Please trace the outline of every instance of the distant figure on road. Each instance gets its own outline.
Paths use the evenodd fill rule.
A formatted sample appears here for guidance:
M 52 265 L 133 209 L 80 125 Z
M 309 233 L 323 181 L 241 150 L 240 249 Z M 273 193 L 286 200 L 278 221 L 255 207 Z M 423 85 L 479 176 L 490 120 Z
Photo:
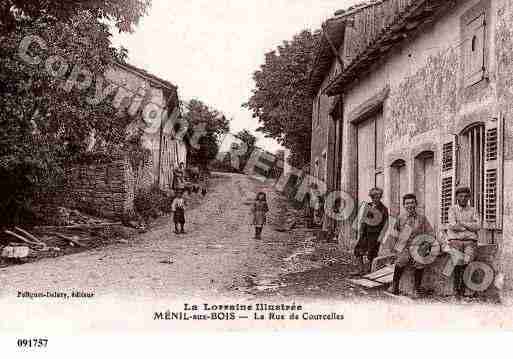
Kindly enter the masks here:
M 181 162 L 178 168 L 174 170 L 173 189 L 176 193 L 185 191 L 185 177 L 184 179 L 185 173 L 185 169 L 184 168 L 185 166 L 183 162 Z
M 266 198 L 266 194 L 263 192 L 259 192 L 256 197 L 256 199 L 252 209 L 253 217 L 253 224 L 255 227 L 255 239 L 261 239 L 261 235 L 263 227 L 266 222 L 266 214 L 269 210 Z
M 192 167 L 190 167 L 187 172 L 188 172 L 190 180 L 196 183 L 199 181 L 200 177 L 200 170 L 197 165 Z
M 184 229 L 185 219 L 185 201 L 183 197 L 183 193 L 184 192 L 181 191 L 177 192 L 177 197 L 173 200 L 172 205 L 173 218 L 175 227 L 175 233 L 185 233 Z M 181 228 L 179 232 L 178 225 L 180 225 Z

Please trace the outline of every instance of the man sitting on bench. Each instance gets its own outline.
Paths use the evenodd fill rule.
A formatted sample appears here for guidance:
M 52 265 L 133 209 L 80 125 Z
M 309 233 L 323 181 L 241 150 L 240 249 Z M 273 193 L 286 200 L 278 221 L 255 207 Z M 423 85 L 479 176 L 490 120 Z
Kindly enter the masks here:
M 419 238 L 426 237 L 435 238 L 434 230 L 428 220 L 425 216 L 417 212 L 417 199 L 415 194 L 407 194 L 403 196 L 403 203 L 406 213 L 399 217 L 394 227 L 395 235 L 392 235 L 396 244 L 394 248 L 397 252 L 397 258 L 395 262 L 395 266 L 392 285 L 387 292 L 397 295 L 399 294 L 399 286 L 400 280 L 407 266 L 411 265 L 415 268 L 414 273 L 414 292 L 413 297 L 418 298 L 427 293 L 421 286 L 424 271 L 426 264 L 416 261 L 413 255 L 415 249 L 415 245 L 414 241 Z
M 460 187 L 455 190 L 456 204 L 449 208 L 448 215 L 448 221 L 447 238 L 449 246 L 459 251 L 462 256 L 455 265 L 454 270 L 454 288 L 457 296 L 460 297 L 464 295 L 465 291 L 465 285 L 463 281 L 463 275 L 468 264 L 474 260 L 478 239 L 478 233 L 481 228 L 481 221 L 477 212 L 474 208 L 469 205 L 469 201 L 471 197 L 471 189 L 468 187 Z M 445 247 L 443 251 L 448 251 Z

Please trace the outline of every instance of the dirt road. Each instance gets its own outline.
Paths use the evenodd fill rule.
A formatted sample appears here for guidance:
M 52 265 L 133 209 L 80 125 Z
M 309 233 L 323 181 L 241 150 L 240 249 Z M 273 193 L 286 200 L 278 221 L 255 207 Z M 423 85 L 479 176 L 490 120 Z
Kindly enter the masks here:
M 311 231 L 300 224 L 292 231 L 279 231 L 285 220 L 299 216 L 283 197 L 267 188 L 271 212 L 261 240 L 253 240 L 253 229 L 250 225 L 250 201 L 263 186 L 244 175 L 223 175 L 212 178 L 212 188 L 202 203 L 187 213 L 187 235 L 177 235 L 172 232 L 170 218 L 161 218 L 153 229 L 126 244 L 119 244 L 90 251 L 0 269 L 0 332 L 25 332 L 29 323 L 33 333 L 48 333 L 50 321 L 56 333 L 83 331 L 95 333 L 99 330 L 170 330 L 174 328 L 198 330 L 197 321 L 154 321 L 154 312 L 184 310 L 184 303 L 299 303 L 305 305 L 305 310 L 320 313 L 344 313 L 347 317 L 341 321 L 318 322 L 290 321 L 272 321 L 278 327 L 290 326 L 297 328 L 313 327 L 373 330 L 396 328 L 496 328 L 498 322 L 503 328 L 512 322 L 511 313 L 497 306 L 459 305 L 441 303 L 410 305 L 406 302 L 391 300 L 379 290 L 365 290 L 350 284 L 348 275 L 354 268 L 349 254 L 342 252 L 334 244 L 314 242 Z M 269 323 L 248 318 L 234 321 L 207 321 L 200 328 L 227 329 L 265 328 Z M 67 293 L 77 291 L 94 293 L 94 298 L 69 300 L 43 298 L 38 300 L 19 296 L 20 292 L 48 292 Z
M 260 284 L 267 285 L 271 282 L 268 278 L 276 278 L 281 272 L 282 259 L 292 250 L 291 241 L 287 233 L 280 233 L 273 230 L 276 224 L 276 205 L 277 195 L 268 187 L 271 210 L 271 225 L 265 228 L 262 240 L 253 240 L 253 229 L 250 224 L 250 200 L 254 198 L 256 189 L 261 188 L 260 183 L 245 176 L 234 174 L 222 174 L 213 179 L 213 187 L 201 205 L 187 213 L 186 234 L 176 235 L 172 230 L 171 217 L 160 220 L 160 225 L 128 244 L 121 244 L 82 253 L 0 269 L 0 291 L 4 293 L 15 291 L 43 291 L 70 290 L 93 291 L 98 295 L 110 293 L 151 296 L 188 296 L 226 294 L 235 295 L 242 293 L 240 289 Z

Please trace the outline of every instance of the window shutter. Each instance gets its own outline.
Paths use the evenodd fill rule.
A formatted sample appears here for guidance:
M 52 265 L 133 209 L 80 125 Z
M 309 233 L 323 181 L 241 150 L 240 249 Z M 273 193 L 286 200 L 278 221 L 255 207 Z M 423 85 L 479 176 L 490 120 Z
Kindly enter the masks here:
M 315 129 L 316 125 L 317 114 L 318 108 L 317 104 L 318 104 L 318 96 L 317 94 L 315 98 L 314 98 L 312 110 L 312 129 Z
M 503 164 L 503 119 L 502 115 L 487 122 L 485 126 L 485 136 L 484 195 L 484 202 L 483 227 L 487 229 L 502 229 L 502 196 Z
M 484 13 L 470 21 L 467 25 L 467 35 L 468 33 L 466 49 L 466 82 L 468 86 L 472 85 L 480 81 L 484 78 L 485 70 L 485 28 L 486 24 L 485 19 L 485 15 Z
M 440 222 L 442 226 L 448 224 L 448 212 L 450 207 L 454 202 L 456 182 L 457 154 L 457 137 L 454 135 L 449 135 L 442 143 L 440 166 L 441 177 L 440 184 Z

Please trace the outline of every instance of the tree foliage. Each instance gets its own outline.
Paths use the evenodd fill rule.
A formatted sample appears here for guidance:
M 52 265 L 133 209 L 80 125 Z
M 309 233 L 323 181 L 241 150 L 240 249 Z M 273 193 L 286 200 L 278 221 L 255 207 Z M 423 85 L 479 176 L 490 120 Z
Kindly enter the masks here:
M 20 17 L 27 17 L 34 20 L 43 17 L 51 17 L 59 21 L 67 21 L 83 11 L 89 12 L 96 18 L 100 20 L 112 22 L 118 27 L 119 31 L 126 32 L 132 32 L 141 17 L 147 14 L 147 11 L 151 4 L 151 0 L 54 0 L 50 1 L 44 0 L 0 0 L 0 33 L 11 31 L 17 26 Z
M 229 129 L 229 120 L 219 111 L 208 106 L 199 100 L 193 99 L 186 104 L 186 110 L 183 116 L 184 120 L 188 123 L 188 128 L 186 138 L 189 143 L 188 164 L 199 166 L 205 170 L 209 162 L 216 158 L 219 149 L 219 145 L 222 135 L 228 133 Z
M 107 67 L 115 60 L 121 61 L 126 54 L 111 47 L 109 26 L 99 20 L 103 17 L 92 11 L 71 11 L 70 2 L 60 1 L 55 2 L 43 1 L 44 6 L 37 11 L 37 1 L 27 2 L 3 1 L 2 5 L 14 3 L 32 16 L 16 18 L 16 24 L 8 34 L 1 35 L 0 58 L 0 122 L 0 183 L 3 189 L 0 201 L 0 210 L 4 215 L 1 219 L 5 224 L 22 220 L 31 205 L 35 191 L 49 187 L 57 183 L 65 163 L 72 161 L 85 152 L 90 134 L 94 132 L 105 142 L 119 147 L 124 137 L 124 130 L 130 120 L 126 115 L 119 116 L 108 99 L 98 104 L 90 104 L 86 99 L 94 96 L 97 83 Z M 91 73 L 92 82 L 90 88 L 82 90 L 75 88 L 68 91 L 63 88 L 75 68 L 85 69 Z M 41 62 L 37 65 L 26 63 L 19 55 L 20 43 L 28 36 L 37 36 L 43 40 L 46 48 L 36 45 L 30 47 L 28 53 L 32 56 L 40 56 Z M 64 21 L 50 15 L 56 3 L 63 3 L 63 10 L 70 10 L 72 17 Z M 64 70 L 57 77 L 48 70 L 56 71 L 60 68 Z M 47 60 L 52 57 L 59 60 L 50 66 Z M 107 86 L 104 80 L 103 87 Z
M 247 163 L 256 147 L 257 138 L 250 132 L 245 129 L 239 132 L 234 136 L 242 141 L 245 151 L 243 155 L 239 156 L 240 165 L 240 169 L 243 170 L 246 166 Z
M 313 63 L 313 54 L 315 42 L 319 34 L 305 30 L 298 34 L 290 41 L 284 41 L 277 49 L 266 54 L 264 63 L 259 70 L 254 73 L 255 88 L 249 101 L 243 105 L 251 110 L 254 118 L 258 120 L 261 126 L 257 129 L 269 137 L 275 139 L 285 147 L 291 150 L 291 164 L 299 167 L 309 162 L 310 153 L 311 133 L 312 100 L 309 93 L 309 73 Z
M 243 173 L 247 163 L 256 147 L 257 138 L 252 133 L 245 129 L 246 130 L 239 131 L 232 139 L 233 141 L 223 155 L 221 161 L 215 161 L 213 166 L 217 169 L 222 171 Z

